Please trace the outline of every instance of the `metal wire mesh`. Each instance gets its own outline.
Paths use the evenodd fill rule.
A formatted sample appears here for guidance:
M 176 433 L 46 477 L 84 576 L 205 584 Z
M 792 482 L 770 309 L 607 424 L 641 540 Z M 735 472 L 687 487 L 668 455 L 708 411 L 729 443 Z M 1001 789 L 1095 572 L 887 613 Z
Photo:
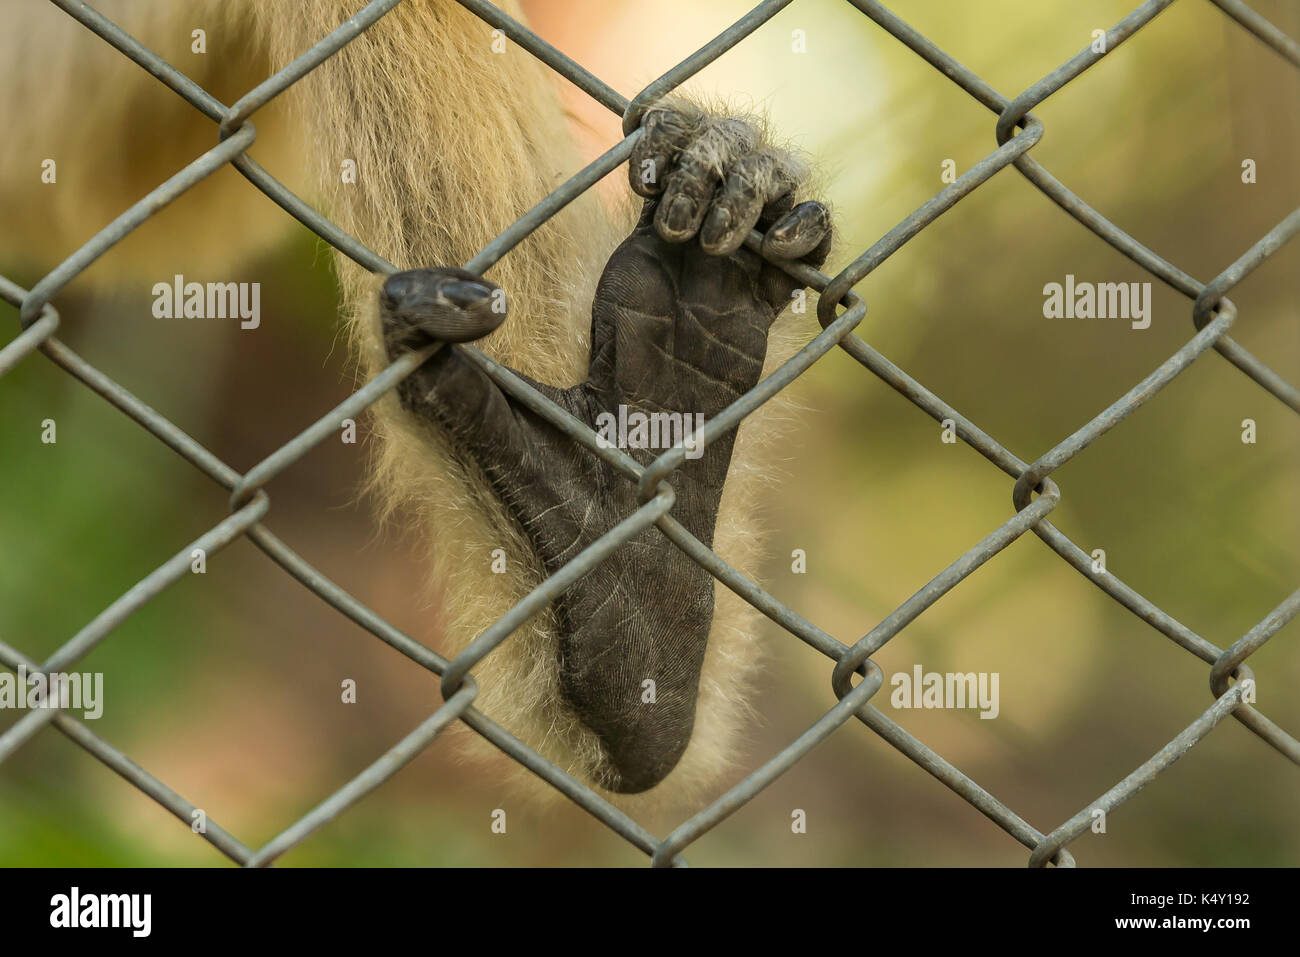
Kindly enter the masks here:
M 1146 26 L 1174 0 L 1148 0 L 1105 33 L 1104 53 L 1092 45 L 1012 99 L 999 93 L 876 0 L 847 1 L 996 115 L 997 148 L 927 201 L 832 278 L 805 266 L 781 266 L 821 293 L 817 313 L 823 329 L 805 348 L 705 426 L 705 442 L 729 430 L 837 346 L 935 420 L 951 420 L 959 437 L 1013 479 L 1013 514 L 850 647 L 836 640 L 732 568 L 673 519 L 670 475 L 686 458 L 680 444 L 644 468 L 620 450 L 603 446 L 592 431 L 471 346 L 433 346 L 402 357 L 245 474 L 238 472 L 55 338 L 61 317 L 51 302 L 85 268 L 166 204 L 227 163 L 320 237 L 372 272 L 396 268 L 299 199 L 245 153 L 257 136 L 248 118 L 402 2 L 375 0 L 304 54 L 227 107 L 89 6 L 73 0 L 51 1 L 217 123 L 218 143 L 148 194 L 28 290 L 0 276 L 0 297 L 18 309 L 22 332 L 0 350 L 0 376 L 39 350 L 230 492 L 231 515 L 134 585 L 43 663 L 0 641 L 0 661 L 13 670 L 59 672 L 79 660 L 138 609 L 188 572 L 194 548 L 211 553 L 245 535 L 302 584 L 347 617 L 440 678 L 444 704 L 358 776 L 259 849 L 250 848 L 209 818 L 203 837 L 241 866 L 266 866 L 387 780 L 455 721 L 463 722 L 649 856 L 655 865 L 683 864 L 680 852 L 759 793 L 841 725 L 855 717 L 1030 850 L 1029 865 L 1074 865 L 1066 845 L 1088 829 L 1097 808 L 1108 813 L 1142 789 L 1231 715 L 1293 762 L 1300 764 L 1300 742 L 1253 707 L 1254 676 L 1245 661 L 1300 611 L 1299 589 L 1229 647 L 1222 650 L 1108 572 L 1095 573 L 1091 557 L 1047 520 L 1063 494 L 1050 475 L 1152 398 L 1211 348 L 1290 408 L 1300 413 L 1300 391 L 1227 336 L 1237 311 L 1225 294 L 1300 230 L 1300 210 L 1295 210 L 1209 283 L 1201 283 L 1108 221 L 1029 156 L 1045 129 L 1030 111 Z M 452 661 L 407 636 L 329 580 L 261 524 L 270 502 L 261 488 L 406 377 L 437 348 L 459 348 L 505 390 L 638 485 L 640 507 L 540 586 Z M 833 660 L 832 685 L 839 702 L 805 732 L 734 787 L 661 839 L 478 711 L 473 667 L 577 579 L 650 524 L 773 622 Z M 966 577 L 1029 530 L 1084 577 L 1165 637 L 1209 665 L 1213 704 L 1131 774 L 1045 835 L 871 704 L 884 676 L 869 657 Z M 851 289 L 927 226 L 1006 166 L 1012 166 L 1075 220 L 1190 300 L 1195 334 L 1162 365 L 1072 435 L 1028 464 L 852 333 L 867 307 Z M 783 10 L 792 0 L 767 0 L 629 100 L 485 0 L 458 1 L 622 118 L 625 138 L 529 211 L 464 266 L 483 273 L 542 223 L 630 157 L 645 106 L 676 88 Z M 196 807 L 63 710 L 33 709 L 0 737 L 0 762 L 49 723 L 188 825 Z M 1238 0 L 1211 0 L 1225 15 L 1298 68 L 1300 45 Z M 757 252 L 761 237 L 755 231 L 746 244 Z

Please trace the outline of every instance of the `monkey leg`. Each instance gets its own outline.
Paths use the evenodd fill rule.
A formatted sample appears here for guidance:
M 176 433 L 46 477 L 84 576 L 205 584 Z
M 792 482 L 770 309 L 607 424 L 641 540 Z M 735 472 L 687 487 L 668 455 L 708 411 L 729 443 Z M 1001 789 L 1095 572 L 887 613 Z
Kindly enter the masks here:
M 532 382 L 543 394 L 598 431 L 617 421 L 699 421 L 716 415 L 760 381 L 770 327 L 799 284 L 741 245 L 752 227 L 766 229 L 764 248 L 775 256 L 822 265 L 831 244 L 830 212 L 819 202 L 794 203 L 804 171 L 793 157 L 763 145 L 753 124 L 676 104 L 650 110 L 629 166 L 632 190 L 647 198 L 639 224 L 607 262 L 594 298 L 589 372 L 586 381 L 567 390 Z M 560 696 L 602 743 L 604 764 L 591 770 L 595 782 L 613 791 L 635 793 L 656 786 L 680 760 L 692 733 L 701 668 L 713 613 L 713 579 L 652 526 L 635 537 L 562 594 L 556 602 Z M 404 382 L 400 393 L 407 408 L 442 425 L 454 451 L 476 464 L 534 549 L 549 576 L 638 507 L 635 485 L 506 394 L 455 349 L 441 349 Z M 387 280 L 381 294 L 381 313 L 390 353 L 439 339 L 459 341 L 485 334 L 505 319 L 496 286 L 461 270 L 433 269 L 398 273 Z M 672 515 L 710 547 L 735 437 L 730 432 L 698 451 L 670 479 L 677 493 Z M 652 448 L 632 434 L 626 450 L 644 465 L 681 438 L 678 434 Z

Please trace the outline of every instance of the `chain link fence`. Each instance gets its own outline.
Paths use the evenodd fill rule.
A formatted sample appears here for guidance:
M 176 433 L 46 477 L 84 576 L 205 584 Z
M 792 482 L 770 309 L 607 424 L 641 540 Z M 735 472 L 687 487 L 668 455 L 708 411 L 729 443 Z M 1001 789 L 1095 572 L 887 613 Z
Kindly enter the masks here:
M 250 117 L 402 2 L 374 0 L 304 54 L 227 107 L 84 2 L 50 1 L 143 68 L 217 124 L 217 144 L 148 194 L 28 290 L 0 276 L 0 297 L 19 310 L 21 332 L 0 350 L 0 376 L 38 350 L 230 492 L 230 515 L 134 585 L 43 663 L 0 641 L 0 662 L 16 671 L 62 672 L 87 654 L 137 610 L 189 571 L 194 549 L 210 554 L 245 535 L 292 576 L 345 616 L 441 679 L 442 706 L 350 782 L 260 848 L 252 849 L 208 817 L 202 837 L 241 866 L 266 866 L 386 781 L 456 720 L 464 723 L 661 865 L 681 865 L 683 850 L 773 782 L 840 726 L 856 718 L 1029 849 L 1029 866 L 1074 866 L 1067 844 L 1089 829 L 1097 811 L 1108 813 L 1130 799 L 1231 715 L 1295 764 L 1300 764 L 1300 742 L 1254 707 L 1256 679 L 1245 661 L 1300 611 L 1299 589 L 1225 650 L 1216 646 L 1105 570 L 1047 520 L 1063 495 L 1051 474 L 1152 398 L 1210 349 L 1298 413 L 1300 391 L 1228 336 L 1238 312 L 1226 294 L 1300 230 L 1300 209 L 1292 212 L 1210 282 L 1200 282 L 1108 221 L 1029 155 L 1045 128 L 1030 111 L 1140 31 L 1175 0 L 1147 0 L 1083 51 L 1012 99 L 1002 95 L 876 0 L 845 0 L 996 115 L 996 148 L 894 227 L 834 277 L 801 265 L 780 266 L 821 293 L 817 311 L 822 333 L 704 428 L 705 442 L 727 432 L 837 346 L 935 420 L 949 422 L 960 438 L 1013 480 L 1013 514 L 851 646 L 844 645 L 739 573 L 687 532 L 672 516 L 673 491 L 667 480 L 686 457 L 679 445 L 644 468 L 470 345 L 433 346 L 403 356 L 243 475 L 59 341 L 55 297 L 88 266 L 165 205 L 227 163 L 311 231 L 371 271 L 392 272 L 394 267 L 304 203 L 245 153 L 257 138 Z M 451 661 L 404 634 L 328 579 L 261 524 L 271 505 L 263 487 L 400 382 L 438 348 L 457 348 L 507 392 L 638 485 L 640 507 L 535 590 Z M 830 678 L 838 702 L 805 732 L 737 785 L 660 838 L 477 710 L 473 667 L 578 578 L 651 524 L 765 616 L 834 662 Z M 972 572 L 1029 531 L 1089 581 L 1179 647 L 1207 663 L 1213 704 L 1132 773 L 1045 835 L 870 703 L 884 677 L 870 657 Z M 853 287 L 964 197 L 1010 165 L 1075 220 L 1190 301 L 1194 335 L 1156 370 L 1056 446 L 1028 464 L 852 333 L 867 311 Z M 789 5 L 792 0 L 767 0 L 629 100 L 485 0 L 458 2 L 622 118 L 625 138 L 531 209 L 464 266 L 482 274 L 570 201 L 629 159 L 646 105 L 674 90 Z M 0 736 L 1 762 L 49 723 L 189 826 L 199 809 L 62 709 L 42 708 L 30 711 Z M 1300 69 L 1300 45 L 1238 0 L 1209 0 L 1261 43 Z M 754 231 L 746 244 L 757 253 L 761 236 Z

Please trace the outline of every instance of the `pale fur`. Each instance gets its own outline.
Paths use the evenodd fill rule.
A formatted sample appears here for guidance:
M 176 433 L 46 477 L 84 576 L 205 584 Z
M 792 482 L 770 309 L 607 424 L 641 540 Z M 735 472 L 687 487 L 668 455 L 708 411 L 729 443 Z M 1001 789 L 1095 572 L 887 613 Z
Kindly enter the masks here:
M 577 169 L 553 73 L 513 43 L 503 55 L 491 51 L 491 28 L 450 0 L 408 0 L 289 90 L 273 112 L 290 105 L 322 209 L 340 226 L 400 268 L 463 264 Z M 420 533 L 428 545 L 430 574 L 447 637 L 442 652 L 451 657 L 539 583 L 540 568 L 525 539 L 472 467 L 456 462 L 435 430 L 405 413 L 392 393 L 374 407 L 373 484 L 384 516 Z M 566 387 L 585 378 L 593 287 L 608 254 L 630 228 L 639 199 L 613 214 L 590 191 L 524 241 L 487 274 L 509 294 L 510 317 L 481 347 L 494 358 L 543 382 Z M 757 717 L 750 704 L 758 648 L 755 610 L 718 583 L 693 737 L 679 766 L 647 796 L 609 796 L 625 808 L 675 802 L 715 783 L 736 758 L 743 732 Z M 566 708 L 557 693 L 555 621 L 547 614 L 536 617 L 475 667 L 481 710 L 566 770 L 592 783 L 600 755 L 599 741 Z M 287 64 L 361 7 L 360 1 L 308 0 L 286 4 L 243 0 L 199 9 L 220 29 L 238 30 L 245 54 L 217 66 L 245 75 Z M 762 537 L 756 513 L 763 467 L 759 449 L 774 432 L 771 402 L 741 426 L 715 534 L 714 550 L 748 577 L 756 577 Z M 377 279 L 340 254 L 336 257 L 345 310 L 363 378 L 383 366 L 376 307 Z M 90 150 L 98 137 L 111 137 L 121 103 L 113 94 L 101 127 L 80 130 L 74 148 Z M 790 355 L 798 342 L 788 323 L 778 323 L 769 351 L 767 371 Z M 174 30 L 187 22 L 170 3 L 158 2 L 153 31 Z M 147 190 L 132 180 L 115 184 L 121 209 Z M 494 548 L 506 549 L 510 574 L 489 573 Z M 131 28 L 148 46 L 152 38 L 136 4 Z M 340 163 L 356 160 L 357 183 L 342 183 Z M 62 65 L 93 85 L 93 77 L 71 60 Z M 748 137 L 732 125 L 720 125 L 716 136 Z M 57 116 L 58 106 L 45 101 L 40 112 Z M 157 83 L 136 67 L 140 83 Z
M 214 122 L 48 1 L 0 0 L 0 62 L 4 63 L 0 107 L 0 253 L 7 268 L 41 274 L 51 269 L 143 196 L 217 144 Z M 232 257 L 254 257 L 282 240 L 289 220 L 232 168 L 222 168 L 130 234 L 71 287 L 74 292 L 97 280 L 154 277 L 180 256 L 190 270 L 230 269 Z M 223 28 L 226 17 L 222 6 L 159 0 L 97 0 L 91 5 L 227 104 L 265 77 L 270 67 L 265 50 L 241 32 Z M 249 153 L 274 172 L 301 162 L 302 150 L 277 103 L 256 116 L 259 138 Z M 207 53 L 191 52 L 194 29 L 205 29 Z M 42 163 L 56 162 L 57 183 L 41 182 Z

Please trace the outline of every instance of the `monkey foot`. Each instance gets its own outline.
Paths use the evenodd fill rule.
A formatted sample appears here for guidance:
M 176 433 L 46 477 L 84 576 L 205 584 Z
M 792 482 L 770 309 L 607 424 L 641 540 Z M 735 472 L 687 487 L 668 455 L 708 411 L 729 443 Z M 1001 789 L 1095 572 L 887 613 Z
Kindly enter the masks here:
M 647 200 L 639 224 L 606 263 L 593 304 L 590 366 L 587 381 L 566 390 L 531 382 L 539 391 L 646 465 L 758 384 L 771 325 L 799 284 L 741 245 L 752 228 L 765 229 L 764 252 L 821 266 L 830 247 L 830 214 L 820 202 L 794 203 L 804 172 L 797 159 L 763 144 L 753 124 L 676 104 L 649 110 L 629 165 L 632 189 Z M 618 792 L 642 792 L 659 783 L 679 761 L 692 735 L 702 663 L 713 616 L 713 580 L 653 526 L 641 532 L 568 589 L 556 601 L 560 695 L 602 744 L 604 762 L 592 772 L 597 784 Z M 456 451 L 475 462 L 528 540 L 549 576 L 638 507 L 635 485 L 506 394 L 455 349 L 442 349 L 403 382 L 401 393 L 406 408 L 441 425 Z M 484 335 L 505 320 L 503 295 L 493 283 L 459 269 L 427 269 L 394 274 L 382 287 L 381 312 L 390 353 L 436 340 L 464 341 Z M 710 548 L 735 436 L 730 433 L 693 452 L 671 480 L 677 494 L 672 515 Z

